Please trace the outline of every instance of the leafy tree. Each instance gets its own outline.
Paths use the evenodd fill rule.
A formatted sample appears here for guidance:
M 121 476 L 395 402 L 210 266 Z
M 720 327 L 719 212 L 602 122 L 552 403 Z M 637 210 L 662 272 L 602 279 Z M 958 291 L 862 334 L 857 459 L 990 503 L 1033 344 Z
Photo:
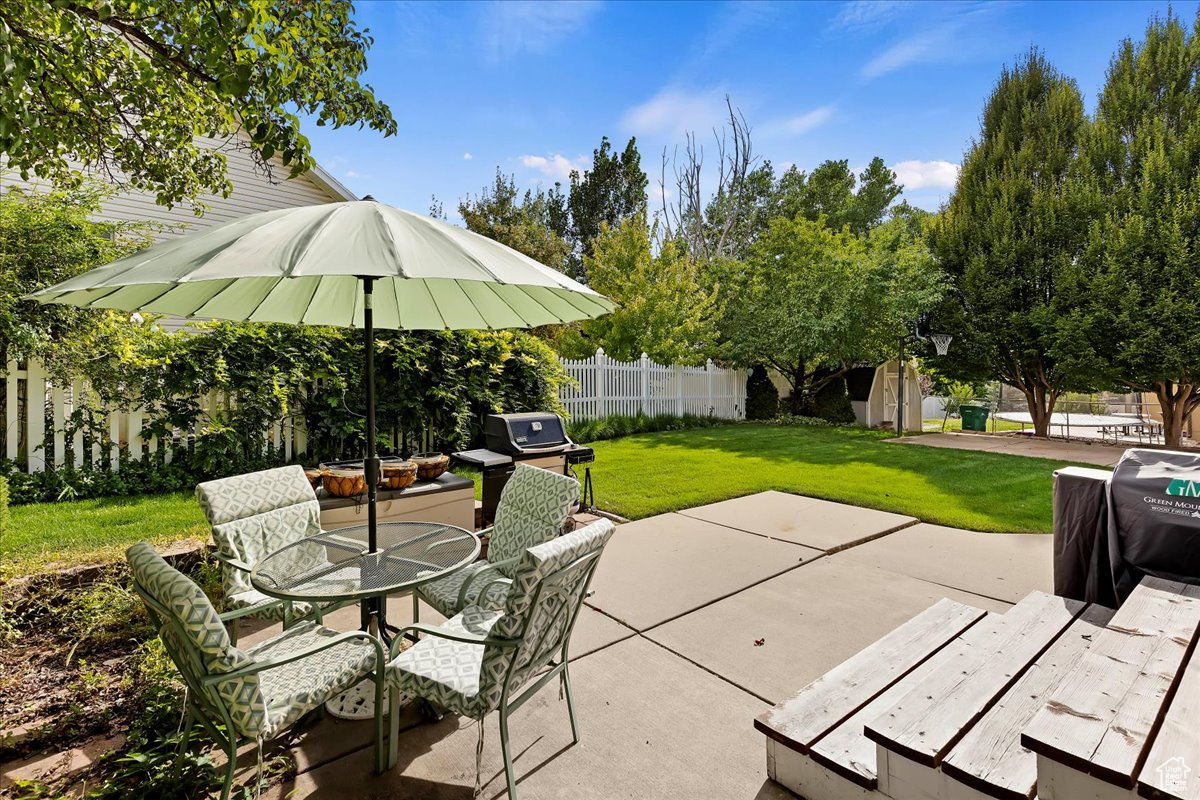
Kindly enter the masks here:
M 794 218 L 773 218 L 744 263 L 728 262 L 724 269 L 725 312 L 720 326 L 728 358 L 742 364 L 767 363 L 781 373 L 792 388 L 791 413 L 800 414 L 811 408 L 815 396 L 859 361 L 883 359 L 894 353 L 898 339 L 921 310 L 937 302 L 942 292 L 941 277 L 924 243 L 910 236 L 901 220 L 882 225 L 865 238 L 854 235 L 848 228 L 833 230 L 821 219 L 813 221 L 799 215 Z
M 778 391 L 768 375 L 766 368 L 762 364 L 752 366 L 747 380 L 746 399 L 746 420 L 763 420 L 772 419 L 777 415 L 779 402 Z
M 710 354 L 716 335 L 717 291 L 702 288 L 700 267 L 676 240 L 668 240 L 655 250 L 653 244 L 656 234 L 647 222 L 644 211 L 616 227 L 602 226 L 600 236 L 594 241 L 594 255 L 585 257 L 584 264 L 593 288 L 620 304 L 615 311 L 598 319 L 586 321 L 562 333 L 557 344 L 560 351 L 569 356 L 586 357 L 601 345 L 612 358 L 628 361 L 637 359 L 643 352 L 659 363 L 700 364 Z
M 106 313 L 60 305 L 44 305 L 20 299 L 26 294 L 70 278 L 96 266 L 115 260 L 147 244 L 150 230 L 145 224 L 94 222 L 90 219 L 98 210 L 104 193 L 92 185 L 77 189 L 43 194 L 11 189 L 0 196 L 0 371 L 11 360 L 39 358 L 56 374 L 67 375 L 90 353 L 76 346 L 77 340 L 102 319 Z
M 0 0 L 0 154 L 25 177 L 33 172 L 62 186 L 78 185 L 77 163 L 98 169 L 116 183 L 154 192 L 160 204 L 168 205 L 209 193 L 230 194 L 224 154 L 197 143 L 195 136 L 228 137 L 243 129 L 258 163 L 266 169 L 276 153 L 295 175 L 314 166 L 308 141 L 301 133 L 298 112 L 317 116 L 317 125 L 364 125 L 391 136 L 397 129 L 390 112 L 360 80 L 372 38 L 354 24 L 351 0 L 324 0 L 319 4 L 242 0 L 214 3 L 162 0 L 153 5 L 127 0 Z
M 583 172 L 572 171 L 567 202 L 570 218 L 570 238 L 574 246 L 573 262 L 575 277 L 582 281 L 589 280 L 583 260 L 592 255 L 594 242 L 601 235 L 603 226 L 616 227 L 646 210 L 648 178 L 641 168 L 641 161 L 635 138 L 630 138 L 623 151 L 616 153 L 607 137 L 603 137 L 600 146 L 594 150 L 591 169 Z
M 546 265 L 562 271 L 566 270 L 571 248 L 565 237 L 566 229 L 565 198 L 557 183 L 549 192 L 528 190 L 521 196 L 516 188 L 514 176 L 505 176 L 498 168 L 494 183 L 475 197 L 469 196 L 458 204 L 458 210 L 468 229 L 502 243 Z M 441 208 L 435 199 L 433 210 Z
M 934 231 L 935 250 L 954 287 L 936 317 L 935 328 L 954 335 L 954 356 L 939 366 L 948 376 L 970 382 L 994 377 L 1017 387 L 1024 394 L 1037 436 L 1048 436 L 1050 415 L 1060 394 L 1068 388 L 1082 388 L 1099 377 L 1088 372 L 1087 363 L 1056 357 L 1061 318 L 1070 313 L 1071 292 L 1060 294 L 1060 281 L 1080 256 L 1090 213 L 1075 175 L 1079 145 L 1088 125 L 1077 84 L 1060 74 L 1038 51 L 1032 50 L 1013 68 L 1004 69 L 983 110 L 981 132 L 966 154 L 958 184 Z
M 1178 447 L 1185 422 L 1200 403 L 1200 245 L 1200 185 L 1196 178 L 1200 146 L 1200 13 L 1190 31 L 1170 12 L 1165 19 L 1151 19 L 1142 42 L 1123 41 L 1114 56 L 1098 104 L 1093 132 L 1086 142 L 1087 163 L 1105 200 L 1103 216 L 1092 228 L 1077 284 L 1092 302 L 1072 319 L 1073 331 L 1083 327 L 1088 334 L 1081 343 L 1074 337 L 1065 342 L 1093 354 L 1100 364 L 1110 367 L 1116 381 L 1139 391 L 1152 391 L 1162 406 L 1165 443 Z
M 902 189 L 893 173 L 878 156 L 856 177 L 845 160 L 826 160 L 809 174 L 792 165 L 777 176 L 771 161 L 764 162 L 748 172 L 744 180 L 732 185 L 728 190 L 719 188 L 705 209 L 705 224 L 711 240 L 731 222 L 725 238 L 724 255 L 730 258 L 744 258 L 756 240 L 766 229 L 771 219 L 778 217 L 793 218 L 798 215 L 813 221 L 823 217 L 827 226 L 836 230 L 846 226 L 856 235 L 865 235 L 884 220 Z

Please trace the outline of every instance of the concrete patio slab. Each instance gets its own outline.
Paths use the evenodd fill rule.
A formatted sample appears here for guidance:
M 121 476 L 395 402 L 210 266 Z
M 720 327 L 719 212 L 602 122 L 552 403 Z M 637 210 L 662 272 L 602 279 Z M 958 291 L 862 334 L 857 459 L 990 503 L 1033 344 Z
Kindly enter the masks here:
M 677 513 L 669 513 L 618 526 L 604 553 L 591 584 L 595 593 L 587 604 L 638 630 L 644 630 L 795 567 L 822 554 L 820 550 L 753 535 Z
M 610 800 L 614 798 L 709 798 L 784 800 L 792 796 L 766 780 L 761 738 L 752 728 L 749 721 L 766 706 L 745 693 L 646 640 L 636 637 L 579 660 L 571 669 L 583 739 L 572 747 L 566 704 L 551 685 L 538 694 L 513 716 L 510 728 L 521 800 Z M 419 726 L 402 734 L 398 767 L 382 776 L 373 775 L 370 748 L 315 770 L 263 794 L 270 798 L 406 798 L 466 800 L 472 796 L 477 729 L 474 723 L 448 714 L 442 721 Z M 506 797 L 496 716 L 485 719 L 482 798 Z
M 981 533 L 922 523 L 833 556 L 832 559 L 888 569 L 945 586 L 1014 603 L 1033 591 L 1053 592 L 1052 536 L 1044 534 L 1015 534 Z
M 885 441 L 899 444 L 992 452 L 1082 463 L 1103 466 L 1114 466 L 1126 449 L 1127 445 L 1111 445 L 1093 442 L 1035 439 L 1026 435 L 1007 434 L 951 433 L 947 432 L 889 439 Z
M 818 560 L 647 632 L 646 636 L 773 704 L 777 703 L 945 596 L 985 610 L 1004 612 L 1009 604 L 940 586 L 905 575 L 832 557 Z
M 767 491 L 756 494 L 681 511 L 683 515 L 771 538 L 781 539 L 829 552 L 834 552 L 897 530 L 917 522 L 917 518 L 776 491 Z

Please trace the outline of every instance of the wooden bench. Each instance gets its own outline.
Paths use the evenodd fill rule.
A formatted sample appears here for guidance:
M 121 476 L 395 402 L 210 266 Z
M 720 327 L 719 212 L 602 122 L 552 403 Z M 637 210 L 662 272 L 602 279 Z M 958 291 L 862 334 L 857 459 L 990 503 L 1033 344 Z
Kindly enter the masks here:
M 1200 711 L 1200 661 L 1194 656 L 1200 624 L 1200 588 L 1148 577 L 1142 581 L 1089 650 L 1066 675 L 1022 734 L 1022 744 L 1037 754 L 1038 795 L 1043 800 L 1130 798 L 1140 795 L 1149 798 L 1163 797 L 1194 800 L 1200 796 Z
M 1146 797 L 1200 800 L 1200 768 L 1200 657 L 1192 658 L 1200 628 L 1200 588 L 1147 579 L 1119 612 L 1034 592 L 1004 614 L 990 614 L 944 599 L 755 720 L 755 727 L 766 734 L 769 777 L 809 800 L 888 798 L 895 800 L 981 800 L 985 798 L 1063 800 Z M 1175 784 L 1164 784 L 1159 766 L 1183 777 Z

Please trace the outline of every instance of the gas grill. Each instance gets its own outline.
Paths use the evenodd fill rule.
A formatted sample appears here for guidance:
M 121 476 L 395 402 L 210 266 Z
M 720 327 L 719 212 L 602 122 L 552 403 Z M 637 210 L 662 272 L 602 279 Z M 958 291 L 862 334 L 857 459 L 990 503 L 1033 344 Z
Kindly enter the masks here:
M 484 423 L 485 448 L 458 452 L 451 455 L 454 461 L 480 469 L 483 473 L 483 488 L 482 509 L 485 524 L 492 524 L 503 487 L 519 462 L 565 474 L 574 475 L 573 467 L 578 464 L 588 465 L 595 460 L 592 448 L 577 445 L 568 437 L 563 419 L 552 413 L 534 412 L 528 413 L 488 415 Z M 590 468 L 585 467 L 581 507 L 591 509 L 593 502 Z

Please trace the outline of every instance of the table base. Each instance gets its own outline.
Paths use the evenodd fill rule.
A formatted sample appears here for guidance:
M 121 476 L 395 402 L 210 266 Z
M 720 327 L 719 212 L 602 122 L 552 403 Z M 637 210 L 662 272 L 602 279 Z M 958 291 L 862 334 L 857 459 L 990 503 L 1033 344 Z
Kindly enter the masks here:
M 328 714 L 338 719 L 351 720 L 372 720 L 375 716 L 375 687 L 373 679 L 367 678 L 328 701 L 325 707 Z M 393 688 L 389 682 L 384 688 L 385 716 L 389 707 L 390 692 L 400 690 Z M 401 692 L 401 705 L 414 699 L 406 693 Z

